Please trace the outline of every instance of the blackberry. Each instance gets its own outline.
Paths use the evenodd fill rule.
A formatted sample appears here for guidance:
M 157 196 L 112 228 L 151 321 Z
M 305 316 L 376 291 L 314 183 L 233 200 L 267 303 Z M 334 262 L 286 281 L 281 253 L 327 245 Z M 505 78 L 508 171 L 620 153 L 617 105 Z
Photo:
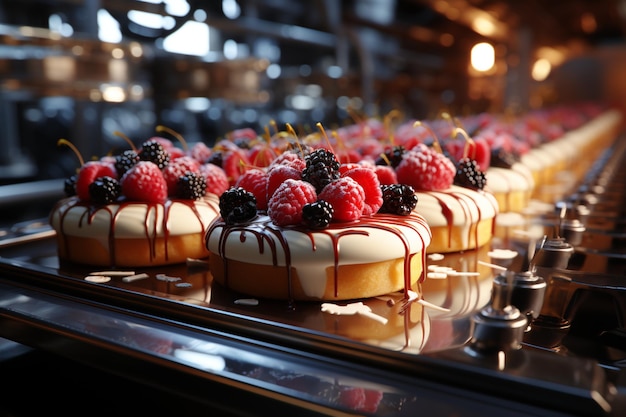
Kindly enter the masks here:
M 197 200 L 205 195 L 207 186 L 205 177 L 203 175 L 188 171 L 182 176 L 177 179 L 176 192 L 177 197 L 184 199 Z
M 483 189 L 486 184 L 486 178 L 484 172 L 480 170 L 480 168 L 475 160 L 468 158 L 462 158 L 457 165 L 457 171 L 453 180 L 454 184 L 464 187 L 474 189 Z
M 238 148 L 242 149 L 247 150 L 251 148 L 251 139 L 246 137 L 238 137 L 233 140 L 233 142 Z
M 207 159 L 205 163 L 210 163 L 215 165 L 219 167 L 222 167 L 223 163 L 223 153 L 220 151 L 216 151 L 211 154 Z
M 506 151 L 501 148 L 496 148 L 491 150 L 490 165 L 491 166 L 503 168 L 511 168 L 519 159 L 515 154 Z
M 140 161 L 140 157 L 135 150 L 125 150 L 122 154 L 115 156 L 115 167 L 119 177 L 121 178 L 122 175 L 131 168 L 138 162 Z
M 385 151 L 384 154 L 375 159 L 375 165 L 388 165 L 394 168 L 398 166 L 402 160 L 403 155 L 406 151 L 402 145 L 399 145 Z
M 111 177 L 105 176 L 96 178 L 89 186 L 89 193 L 91 201 L 96 204 L 109 204 L 116 201 L 121 193 L 121 187 L 119 182 Z
M 410 185 L 402 184 L 392 184 L 390 185 L 381 185 L 383 203 L 379 210 L 379 213 L 387 213 L 406 216 L 410 214 L 417 205 L 418 199 L 413 189 Z
M 65 179 L 64 184 L 64 192 L 66 196 L 70 197 L 76 195 L 76 187 L 77 177 L 79 177 L 75 174 Z
M 144 161 L 149 161 L 155 163 L 162 170 L 169 162 L 170 157 L 168 152 L 165 149 L 158 141 L 152 140 L 148 140 L 142 144 L 139 154 L 140 159 Z
M 222 194 L 219 201 L 220 213 L 223 219 L 227 225 L 246 222 L 253 219 L 257 214 L 256 198 L 253 194 L 240 187 L 233 187 Z
M 318 148 L 305 157 L 306 166 L 302 173 L 302 179 L 312 184 L 315 188 L 317 193 L 320 193 L 325 186 L 334 180 L 340 178 L 339 169 L 339 163 L 333 153 L 323 148 Z
M 306 204 L 302 207 L 302 219 L 304 224 L 311 229 L 324 229 L 328 227 L 332 219 L 333 213 L 333 208 L 331 204 L 323 200 L 319 200 L 315 202 Z

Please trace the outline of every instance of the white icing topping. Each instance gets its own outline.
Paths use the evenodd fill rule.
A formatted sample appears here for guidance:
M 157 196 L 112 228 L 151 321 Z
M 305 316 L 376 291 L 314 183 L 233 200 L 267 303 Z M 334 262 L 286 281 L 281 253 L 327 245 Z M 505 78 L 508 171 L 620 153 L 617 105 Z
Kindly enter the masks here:
M 430 243 L 431 239 L 430 229 L 423 217 L 415 213 L 404 217 L 379 215 L 365 218 L 358 222 L 343 224 L 339 223 L 320 231 L 301 230 L 294 228 L 281 228 L 271 223 L 268 216 L 262 214 L 252 222 L 241 226 L 225 226 L 222 221 L 215 222 L 209 229 L 207 236 L 207 246 L 210 252 L 219 254 L 224 258 L 255 264 L 285 266 L 289 263 L 297 272 L 301 284 L 306 295 L 321 298 L 325 289 L 326 281 L 326 270 L 337 265 L 365 264 L 402 258 L 409 254 L 422 253 Z
M 417 191 L 416 193 L 418 200 L 415 210 L 425 218 L 430 227 L 434 227 L 447 226 L 451 225 L 464 227 L 469 229 L 471 223 L 486 219 L 494 218 L 498 211 L 498 205 L 493 195 L 488 192 L 478 191 L 454 185 L 448 189 L 443 191 Z M 450 220 L 445 213 L 446 209 L 450 210 L 452 215 Z
M 218 199 L 216 195 L 211 194 L 202 199 L 194 201 L 189 200 L 168 202 L 167 205 L 136 202 L 131 202 L 119 204 L 110 204 L 100 208 L 95 208 L 81 203 L 75 198 L 63 199 L 51 214 L 51 225 L 58 232 L 67 235 L 100 239 L 104 245 L 108 246 L 109 237 L 133 239 L 152 239 L 156 237 L 174 236 L 199 233 L 203 233 L 213 219 L 217 217 L 219 212 Z M 115 218 L 114 225 L 110 222 Z
M 524 191 L 522 192 L 532 191 L 534 187 L 534 181 L 530 172 L 527 167 L 519 163 L 515 163 L 511 168 L 489 167 L 485 173 L 487 182 L 487 186 L 490 191 L 496 193 L 507 193 L 513 191 Z

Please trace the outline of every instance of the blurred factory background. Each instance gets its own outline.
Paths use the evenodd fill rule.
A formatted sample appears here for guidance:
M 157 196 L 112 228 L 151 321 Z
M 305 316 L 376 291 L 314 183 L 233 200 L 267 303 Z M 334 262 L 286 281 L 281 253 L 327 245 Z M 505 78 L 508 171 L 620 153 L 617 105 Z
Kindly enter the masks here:
M 188 142 L 203 141 L 210 144 L 234 128 L 251 127 L 260 132 L 273 123 L 279 126 L 289 123 L 305 131 L 319 121 L 330 127 L 353 122 L 363 116 L 382 116 L 395 109 L 408 118 L 433 119 L 444 110 L 458 115 L 482 112 L 518 112 L 579 99 L 602 99 L 621 106 L 626 93 L 624 46 L 626 2 L 619 0 L 531 0 L 517 1 L 495 0 L 144 0 L 2 0 L 0 8 L 0 184 L 66 177 L 77 167 L 76 157 L 65 147 L 57 147 L 57 139 L 64 137 L 76 145 L 85 158 L 104 154 L 125 144 L 118 131 L 138 142 L 154 135 L 158 123 L 181 133 Z

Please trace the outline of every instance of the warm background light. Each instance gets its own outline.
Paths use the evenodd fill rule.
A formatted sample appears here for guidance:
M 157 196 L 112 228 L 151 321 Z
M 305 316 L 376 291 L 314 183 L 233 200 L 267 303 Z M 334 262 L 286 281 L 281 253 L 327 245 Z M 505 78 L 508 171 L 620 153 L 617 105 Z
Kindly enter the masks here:
M 485 72 L 491 70 L 495 63 L 495 49 L 491 44 L 484 42 L 476 44 L 472 47 L 471 52 L 471 66 L 476 70 L 481 72 Z
M 552 66 L 548 60 L 544 58 L 539 58 L 534 64 L 532 70 L 532 78 L 537 81 L 542 81 L 546 79 L 550 73 Z

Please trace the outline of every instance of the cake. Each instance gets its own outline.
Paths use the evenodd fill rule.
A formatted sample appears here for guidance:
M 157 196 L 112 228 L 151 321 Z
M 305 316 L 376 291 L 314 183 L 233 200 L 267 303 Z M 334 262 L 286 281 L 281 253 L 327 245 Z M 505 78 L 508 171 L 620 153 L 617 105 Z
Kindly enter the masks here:
M 212 275 L 217 282 L 235 291 L 259 297 L 290 300 L 346 300 L 373 297 L 398 291 L 409 291 L 422 277 L 426 250 L 431 241 L 430 229 L 424 218 L 414 210 L 415 198 L 413 188 L 399 184 L 381 187 L 373 167 L 340 165 L 334 153 L 319 147 L 302 158 L 298 156 L 278 158 L 267 170 L 252 169 L 243 174 L 237 184 L 220 197 L 220 216 L 210 225 L 206 238 Z M 256 202 L 263 202 L 260 210 Z
M 222 168 L 203 162 L 210 152 L 204 144 L 186 151 L 176 147 L 168 139 L 156 137 L 145 141 L 139 149 L 133 148 L 115 156 L 107 156 L 84 163 L 83 159 L 77 174 L 66 181 L 65 189 L 67 197 L 57 202 L 50 213 L 49 221 L 56 233 L 59 261 L 92 265 L 116 267 L 147 267 L 181 263 L 190 258 L 203 258 L 209 255 L 203 241 L 206 229 L 212 220 L 219 215 L 218 195 L 228 188 L 228 179 Z

